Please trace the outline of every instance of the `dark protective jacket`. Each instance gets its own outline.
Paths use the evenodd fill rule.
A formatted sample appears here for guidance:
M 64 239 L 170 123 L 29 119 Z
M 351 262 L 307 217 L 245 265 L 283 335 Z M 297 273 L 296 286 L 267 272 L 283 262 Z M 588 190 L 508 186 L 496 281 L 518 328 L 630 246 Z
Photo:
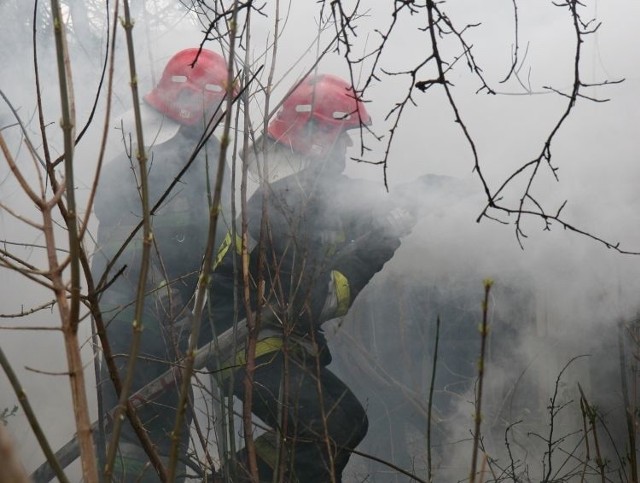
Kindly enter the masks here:
M 349 178 L 340 172 L 312 164 L 308 168 L 259 188 L 247 203 L 248 247 L 250 254 L 250 276 L 251 310 L 255 311 L 260 304 L 267 317 L 261 328 L 261 338 L 288 335 L 304 343 L 313 338 L 322 346 L 321 323 L 344 314 L 360 291 L 393 255 L 400 243 L 400 234 L 387 221 L 395 206 L 383 187 L 371 182 Z M 239 320 L 245 316 L 240 258 L 231 255 L 241 253 L 241 224 L 237 223 L 237 235 L 228 234 L 219 252 L 212 278 L 209 314 L 218 334 L 230 327 L 234 320 L 234 306 Z M 259 281 L 264 279 L 264 298 L 259 300 L 257 294 Z
M 178 356 L 177 345 L 184 347 L 189 327 L 177 334 L 174 322 L 183 318 L 195 290 L 207 240 L 210 210 L 216 178 L 220 150 L 218 141 L 212 137 L 187 168 L 199 138 L 182 129 L 172 139 L 148 149 L 148 180 L 150 209 L 159 201 L 182 170 L 187 169 L 152 216 L 153 246 L 143 315 L 140 354 L 135 370 L 132 391 L 137 390 L 170 368 Z M 97 238 L 98 246 L 93 258 L 92 271 L 96 283 L 127 237 L 143 219 L 137 162 L 134 153 L 130 158 L 125 152 L 106 165 L 102 174 L 95 202 L 95 213 L 100 223 Z M 141 227 L 133 239 L 119 257 L 106 278 L 107 283 L 123 270 L 100 296 L 100 306 L 116 364 L 122 375 L 131 342 L 135 303 L 141 260 L 143 231 Z M 177 386 L 138 412 L 161 455 L 168 453 L 172 441 L 166 436 L 173 429 L 179 392 Z M 102 383 L 104 404 L 106 411 L 116 405 L 117 399 L 107 374 L 103 372 Z M 225 181 L 217 232 L 226 233 L 224 217 L 229 197 L 229 183 Z M 125 424 L 121 441 L 137 447 L 137 438 L 129 425 Z M 120 451 L 147 458 L 141 450 L 130 451 L 121 445 Z M 185 427 L 182 435 L 186 450 L 188 432 Z M 151 474 L 151 482 L 158 478 Z
M 199 138 L 181 130 L 171 140 L 148 149 L 148 185 L 150 193 L 149 205 L 151 209 L 164 196 L 163 201 L 153 215 L 152 226 L 155 247 L 152 248 L 152 278 L 155 283 L 166 277 L 188 300 L 194 291 L 206 244 L 210 209 L 215 183 L 219 154 L 219 143 L 213 136 L 184 173 L 168 195 L 164 195 L 170 185 L 187 165 Z M 108 262 L 117 252 L 126 238 L 142 220 L 142 207 L 135 155 L 130 157 L 124 153 L 105 166 L 95 200 L 95 213 L 100 223 L 98 234 L 98 248 L 94 256 L 93 269 L 94 276 L 101 275 Z M 124 264 L 128 268 L 115 284 L 136 286 L 140 265 L 141 243 L 143 231 L 141 227 L 134 239 L 119 258 L 110 273 L 112 277 Z M 229 181 L 223 182 L 222 209 L 216 232 L 224 234 L 226 230 L 224 216 L 229 198 Z

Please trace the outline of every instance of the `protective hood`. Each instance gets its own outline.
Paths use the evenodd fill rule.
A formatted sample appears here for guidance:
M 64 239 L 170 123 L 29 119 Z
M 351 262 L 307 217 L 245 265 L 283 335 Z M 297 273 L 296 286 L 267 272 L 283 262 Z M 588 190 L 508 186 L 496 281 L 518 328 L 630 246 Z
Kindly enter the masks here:
M 166 142 L 173 138 L 177 133 L 181 125 L 168 117 L 157 111 L 145 103 L 141 103 L 140 106 L 144 142 L 147 147 L 158 145 Z M 128 144 L 129 138 L 135 145 L 136 141 L 135 114 L 133 108 L 123 114 L 115 123 L 115 128 L 117 132 L 116 136 L 119 142 L 124 138 Z

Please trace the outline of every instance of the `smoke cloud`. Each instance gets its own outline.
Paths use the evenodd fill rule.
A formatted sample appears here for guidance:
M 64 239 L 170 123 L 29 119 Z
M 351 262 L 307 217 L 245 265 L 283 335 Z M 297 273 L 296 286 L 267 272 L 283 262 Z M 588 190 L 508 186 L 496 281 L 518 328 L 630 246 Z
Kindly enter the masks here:
M 470 150 L 441 88 L 414 93 L 394 135 L 385 172 L 379 165 L 349 161 L 346 172 L 352 177 L 368 179 L 392 196 L 417 212 L 418 223 L 392 259 L 360 295 L 347 317 L 325 325 L 334 358 L 331 367 L 353 390 L 369 411 L 370 431 L 359 449 L 427 480 L 427 425 L 431 414 L 432 470 L 436 481 L 459 481 L 469 476 L 481 336 L 483 281 L 491 278 L 482 411 L 482 444 L 496 480 L 513 473 L 536 481 L 549 470 L 547 439 L 567 437 L 554 451 L 551 478 L 574 477 L 562 461 L 585 461 L 579 385 L 589 403 L 599 406 L 611 437 L 602 429 L 602 449 L 613 468 L 620 467 L 625 437 L 618 336 L 622 334 L 628 364 L 637 349 L 627 327 L 637 318 L 640 258 L 621 254 L 588 235 L 582 235 L 535 217 L 524 217 L 520 241 L 516 236 L 513 216 L 498 212 L 495 219 L 476 220 L 487 204 Z M 624 79 L 624 83 L 586 87 L 584 93 L 607 103 L 581 99 L 551 145 L 558 180 L 544 164 L 534 186 L 537 200 L 553 213 L 567 200 L 562 216 L 578 229 L 629 251 L 640 252 L 639 200 L 637 192 L 640 67 L 637 51 L 637 30 L 630 19 L 639 18 L 640 7 L 630 0 L 615 3 L 589 2 L 584 11 L 603 24 L 584 44 L 582 78 L 586 84 Z M 518 5 L 520 49 L 519 79 L 531 93 L 515 82 L 500 84 L 509 70 L 514 48 L 512 2 L 479 7 L 475 1 L 446 6 L 453 22 L 481 23 L 468 31 L 475 58 L 498 95 L 477 94 L 479 83 L 461 64 L 451 73 L 452 93 L 476 147 L 482 171 L 493 190 L 516 168 L 539 155 L 550 132 L 568 105 L 567 99 L 546 87 L 565 92 L 571 90 L 574 38 L 568 12 L 550 3 Z M 55 306 L 22 318 L 0 318 L 0 344 L 15 368 L 54 449 L 65 443 L 74 433 L 62 338 L 57 330 L 27 331 L 24 327 L 60 327 Z M 106 44 L 106 18 L 90 23 L 91 35 L 70 42 L 79 130 L 85 125 L 96 102 L 96 114 L 76 153 L 77 194 L 83 204 L 91 189 L 104 122 L 106 85 L 95 102 Z M 0 51 L 0 88 L 16 110 L 38 152 L 43 152 L 37 120 L 31 41 L 31 9 L 16 0 L 0 7 L 6 41 Z M 140 11 L 135 30 L 142 93 L 154 85 L 166 60 L 177 50 L 200 44 L 202 27 L 189 16 L 143 17 Z M 271 109 L 303 73 L 313 66 L 318 49 L 308 23 L 318 12 L 301 3 L 290 8 L 280 44 Z M 368 160 L 383 160 L 393 120 L 386 115 L 403 98 L 411 81 L 408 75 L 382 75 L 364 94 L 379 142 L 371 134 L 353 135 L 352 157 L 362 158 L 361 142 Z M 63 151 L 59 125 L 59 96 L 51 30 L 44 21 L 38 32 L 38 55 L 46 128 L 54 158 Z M 41 233 L 0 208 L 1 247 L 38 267 L 47 266 Z M 427 36 L 412 28 L 424 26 L 426 19 L 411 18 L 402 37 L 391 38 L 381 59 L 386 72 L 406 71 L 425 59 Z M 5 268 L 0 268 L 3 284 L 0 299 L 0 314 L 18 314 L 52 301 L 48 290 Z M 122 150 L 114 121 L 131 108 L 127 63 L 120 31 L 106 161 Z M 12 153 L 33 180 L 42 167 L 30 160 L 23 136 L 7 103 L 1 103 L 0 126 Z M 8 419 L 8 427 L 25 465 L 31 471 L 44 460 L 22 413 Z M 354 455 L 345 481 L 411 481 L 388 466 Z M 28 218 L 39 219 L 4 162 L 0 164 L 0 203 Z M 357 53 L 379 41 L 374 29 L 389 23 L 389 13 L 373 5 L 352 45 Z M 341 56 L 332 52 L 320 61 L 319 70 L 363 82 L 367 63 L 348 69 Z M 252 69 L 265 62 L 261 49 L 273 40 L 272 20 L 255 18 Z M 89 395 L 94 398 L 89 319 L 82 324 Z M 5 378 L 0 377 L 0 410 L 18 403 Z M 258 132 L 265 106 L 258 95 L 250 108 Z M 518 201 L 524 182 L 516 181 L 504 193 L 505 199 Z M 454 42 L 445 39 L 446 54 L 460 53 Z M 435 72 L 426 68 L 419 79 L 433 78 Z M 210 42 L 206 47 L 221 51 L 220 43 Z M 64 248 L 65 232 L 58 230 L 58 239 Z M 233 140 L 240 142 L 243 132 L 235 131 Z M 550 400 L 558 412 L 551 419 Z M 439 345 L 433 376 L 436 339 Z M 48 15 L 41 5 L 40 20 Z

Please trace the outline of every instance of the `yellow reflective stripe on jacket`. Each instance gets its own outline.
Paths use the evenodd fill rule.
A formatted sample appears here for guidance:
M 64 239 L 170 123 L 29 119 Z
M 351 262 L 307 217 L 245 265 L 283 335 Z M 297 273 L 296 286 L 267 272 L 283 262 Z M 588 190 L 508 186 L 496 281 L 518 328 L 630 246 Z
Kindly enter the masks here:
M 223 260 L 232 244 L 232 237 L 231 232 L 228 232 L 220 246 L 216 255 L 213 265 L 213 269 L 215 270 Z M 237 233 L 236 236 L 235 244 L 236 254 L 241 255 L 242 239 Z
M 270 337 L 256 342 L 255 357 L 256 358 L 260 357 L 269 353 L 277 351 L 281 349 L 283 345 L 283 340 L 279 337 Z M 246 351 L 243 349 L 236 354 L 235 361 L 236 365 L 246 365 Z
M 222 369 L 218 372 L 216 376 L 221 383 L 235 370 L 242 366 L 246 365 L 246 350 L 243 348 L 236 353 L 235 357 L 228 360 L 222 365 Z M 270 337 L 256 342 L 255 359 L 273 352 L 279 351 L 283 346 L 283 340 L 279 337 Z
M 336 270 L 332 270 L 331 275 L 335 290 L 337 305 L 336 312 L 336 316 L 342 316 L 347 313 L 351 303 L 350 285 L 348 279 L 340 272 Z

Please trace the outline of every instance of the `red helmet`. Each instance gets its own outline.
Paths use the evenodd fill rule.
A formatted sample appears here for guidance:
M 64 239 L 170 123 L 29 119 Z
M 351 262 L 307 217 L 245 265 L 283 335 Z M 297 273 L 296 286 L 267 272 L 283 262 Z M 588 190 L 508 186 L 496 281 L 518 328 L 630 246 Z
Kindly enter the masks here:
M 325 74 L 307 77 L 288 94 L 276 116 L 268 126 L 268 135 L 278 142 L 290 145 L 293 150 L 305 155 L 325 156 L 340 134 L 347 130 L 359 127 L 361 123 L 367 125 L 371 124 L 371 119 L 362 102 L 358 100 L 352 87 L 344 80 L 334 75 Z M 314 121 L 315 129 L 309 132 L 310 121 Z
M 188 48 L 177 53 L 169 60 L 157 85 L 144 99 L 157 110 L 172 119 L 184 125 L 192 126 L 202 120 L 203 115 L 212 113 L 222 101 L 226 94 L 227 76 L 228 72 L 226 63 L 222 56 L 208 49 Z M 196 58 L 197 62 L 192 65 Z

